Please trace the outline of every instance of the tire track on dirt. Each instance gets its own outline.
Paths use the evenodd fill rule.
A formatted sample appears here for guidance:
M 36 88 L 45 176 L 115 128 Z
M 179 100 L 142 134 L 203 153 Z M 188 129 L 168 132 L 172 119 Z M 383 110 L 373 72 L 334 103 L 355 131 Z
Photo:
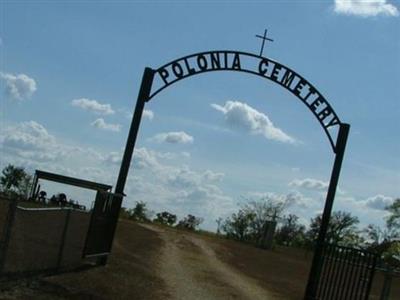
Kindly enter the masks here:
M 141 225 L 158 233 L 164 242 L 164 247 L 161 252 L 158 262 L 159 270 L 158 275 L 165 281 L 168 291 L 172 299 L 180 300 L 187 299 L 199 300 L 207 299 L 211 300 L 216 299 L 277 299 L 264 289 L 258 285 L 256 281 L 240 273 L 218 259 L 213 250 L 207 244 L 207 242 L 188 233 L 166 229 L 150 225 Z

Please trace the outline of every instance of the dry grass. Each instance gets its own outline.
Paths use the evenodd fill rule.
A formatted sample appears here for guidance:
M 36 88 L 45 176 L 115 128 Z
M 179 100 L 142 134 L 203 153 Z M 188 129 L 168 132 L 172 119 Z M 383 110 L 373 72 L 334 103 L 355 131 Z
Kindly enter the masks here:
M 213 248 L 219 258 L 220 259 L 248 276 L 257 280 L 262 287 L 274 293 L 281 294 L 284 299 L 302 299 L 305 289 L 311 264 L 312 257 L 312 253 L 301 249 L 277 246 L 272 250 L 265 250 L 256 248 L 250 245 L 243 244 L 233 241 L 210 236 L 202 236 Z M 370 296 L 370 300 L 378 300 L 383 286 L 383 274 L 380 272 L 376 272 L 373 283 Z M 400 277 L 393 278 L 391 292 L 389 300 L 395 300 L 400 299 Z
M 112 255 L 107 266 L 94 268 L 78 272 L 30 280 L 15 282 L 11 285 L 3 286 L 0 295 L 0 299 L 145 299 L 157 300 L 170 298 L 165 283 L 158 275 L 159 267 L 156 262 L 163 248 L 164 242 L 157 233 L 129 221 L 120 221 L 118 227 Z M 260 286 L 274 293 L 282 295 L 282 299 L 302 299 L 310 267 L 311 253 L 291 248 L 279 247 L 271 251 L 259 249 L 232 241 L 210 236 L 201 235 L 194 233 L 186 233 L 195 235 L 205 241 L 215 252 L 219 259 L 232 267 L 257 281 Z M 378 299 L 382 285 L 382 274 L 378 273 L 374 281 L 371 299 Z M 400 278 L 396 278 L 393 282 L 392 287 L 391 300 L 400 299 Z M 195 255 L 192 245 L 179 244 L 178 247 Z M 191 299 L 189 294 L 187 299 Z

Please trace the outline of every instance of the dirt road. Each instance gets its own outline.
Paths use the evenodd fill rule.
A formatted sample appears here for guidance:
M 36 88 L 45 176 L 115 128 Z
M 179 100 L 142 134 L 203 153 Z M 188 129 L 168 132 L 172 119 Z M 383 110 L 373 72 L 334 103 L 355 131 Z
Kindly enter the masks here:
M 164 242 L 164 246 L 158 259 L 159 270 L 158 274 L 165 283 L 167 291 L 171 299 L 181 300 L 186 299 L 210 299 L 269 299 L 273 300 L 278 298 L 258 285 L 256 281 L 235 270 L 218 259 L 213 249 L 202 239 L 190 233 L 170 230 L 150 225 L 141 225 L 148 229 L 157 232 Z

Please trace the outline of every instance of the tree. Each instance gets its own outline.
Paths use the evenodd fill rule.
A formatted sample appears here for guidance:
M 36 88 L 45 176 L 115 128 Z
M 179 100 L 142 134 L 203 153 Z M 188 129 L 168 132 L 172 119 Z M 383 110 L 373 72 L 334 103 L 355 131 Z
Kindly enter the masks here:
M 167 225 L 172 226 L 176 222 L 177 218 L 177 216 L 166 211 L 159 213 L 156 214 L 156 218 L 153 221 L 158 223 Z
M 364 229 L 364 232 L 369 241 L 368 242 L 370 245 L 375 246 L 379 245 L 386 241 L 390 239 L 390 235 L 388 230 L 387 229 L 383 229 L 383 231 L 378 225 L 370 224 Z
M 221 234 L 221 230 L 223 219 L 220 217 L 215 220 L 217 224 L 217 235 L 220 235 Z
M 180 220 L 176 227 L 191 230 L 196 230 L 196 229 L 203 221 L 203 219 L 190 214 L 188 214 L 184 219 Z
M 249 224 L 253 241 L 257 244 L 260 244 L 264 238 L 265 232 L 269 222 L 277 222 L 282 216 L 284 211 L 288 205 L 287 201 L 278 200 L 268 196 L 259 199 L 250 201 L 242 207 L 245 214 L 252 217 Z
M 259 246 L 263 246 L 264 245 L 267 232 L 271 232 L 271 228 L 275 228 L 276 223 L 281 217 L 288 203 L 285 199 L 285 201 L 279 200 L 269 196 L 267 196 L 259 199 L 247 201 L 247 203 L 241 206 L 238 212 L 234 213 L 223 222 L 222 229 L 228 238 L 232 238 L 241 241 L 249 241 L 253 242 Z
M 370 224 L 364 229 L 364 233 L 367 239 L 366 242 L 366 248 L 370 251 L 376 252 L 379 256 L 383 257 L 385 261 L 392 261 L 391 257 L 394 253 L 395 247 L 393 247 L 396 241 L 393 241 L 394 237 L 392 236 L 392 232 L 387 229 L 387 227 L 383 229 L 376 225 Z
M 400 198 L 398 198 L 394 200 L 392 204 L 386 207 L 386 209 L 389 213 L 390 214 L 387 219 L 386 222 L 387 229 L 394 235 L 397 237 L 400 237 Z
M 121 207 L 119 214 L 119 218 L 126 219 L 130 219 L 131 217 L 131 213 L 132 209 L 128 209 L 125 207 Z
M 253 214 L 240 209 L 238 213 L 234 213 L 223 222 L 222 229 L 228 238 L 232 238 L 240 241 L 251 240 L 251 233 L 250 224 L 254 218 Z
M 25 172 L 24 168 L 20 167 L 16 167 L 10 164 L 2 170 L 2 175 L 0 178 L 0 184 L 2 192 L 9 196 L 17 196 L 26 198 L 29 196 L 29 192 L 32 186 L 32 176 Z
M 26 173 L 25 174 L 22 178 L 17 189 L 17 194 L 25 199 L 28 199 L 29 195 L 30 192 L 33 184 L 33 180 L 32 176 Z
M 298 223 L 298 215 L 290 214 L 283 217 L 282 226 L 278 229 L 275 237 L 277 242 L 284 245 L 289 246 L 301 246 L 304 244 L 305 236 L 305 226 Z
M 367 228 L 364 229 L 364 232 L 367 238 L 367 249 L 375 252 L 383 258 L 385 262 L 395 267 L 400 268 L 400 198 L 398 198 L 393 201 L 393 203 L 385 208 L 389 213 L 386 219 L 385 229 L 381 229 L 379 226 L 370 224 Z
M 387 249 L 383 252 L 382 256 L 385 261 L 390 265 L 400 270 L 400 241 L 392 241 L 389 245 Z
M 329 222 L 326 238 L 326 241 L 330 243 L 351 246 L 360 244 L 362 241 L 356 226 L 360 222 L 356 216 L 352 216 L 350 212 L 340 211 L 335 211 L 332 215 Z M 321 224 L 321 215 L 319 215 L 311 219 L 309 231 L 307 233 L 307 237 L 310 242 L 314 242 L 318 235 Z
M 400 238 L 400 198 L 393 200 L 393 203 L 385 208 L 389 213 L 386 219 L 385 229 L 381 229 L 378 225 L 369 224 L 364 230 L 365 234 L 369 240 L 369 245 L 374 247 L 384 243 L 387 243 Z
M 136 221 L 143 222 L 149 221 L 149 220 L 148 216 L 147 218 L 148 210 L 146 207 L 146 203 L 142 201 L 137 201 L 135 207 L 131 210 L 130 214 L 131 214 L 130 218 Z

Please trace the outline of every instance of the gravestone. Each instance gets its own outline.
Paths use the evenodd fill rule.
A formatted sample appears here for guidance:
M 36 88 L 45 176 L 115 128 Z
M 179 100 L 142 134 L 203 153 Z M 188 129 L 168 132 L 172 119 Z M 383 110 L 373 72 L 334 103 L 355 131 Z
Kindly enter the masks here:
M 271 249 L 273 245 L 273 240 L 275 233 L 277 222 L 275 221 L 266 221 L 264 225 L 263 236 L 260 241 L 258 246 L 264 249 Z

